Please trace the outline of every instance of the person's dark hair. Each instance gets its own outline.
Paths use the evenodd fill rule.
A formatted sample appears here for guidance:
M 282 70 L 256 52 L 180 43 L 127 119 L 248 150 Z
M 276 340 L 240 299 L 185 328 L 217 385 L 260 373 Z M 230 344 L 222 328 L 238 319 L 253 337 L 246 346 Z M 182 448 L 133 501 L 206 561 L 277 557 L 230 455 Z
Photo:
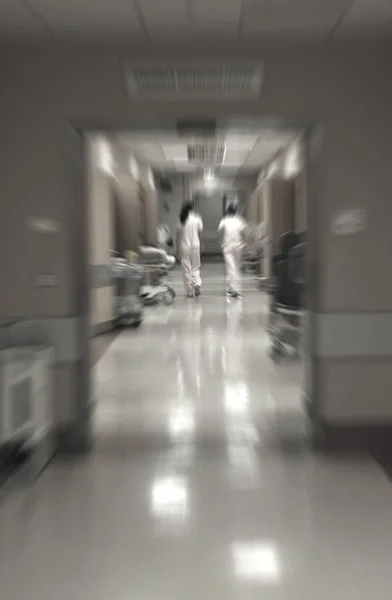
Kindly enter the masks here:
M 186 225 L 185 224 L 189 216 L 189 214 L 193 209 L 193 203 L 192 201 L 188 201 L 183 204 L 183 205 L 181 209 L 180 216 L 180 221 L 182 225 Z
M 235 205 L 234 204 L 230 204 L 227 208 L 226 211 L 226 215 L 228 216 L 232 216 L 236 214 L 237 213 L 237 209 Z

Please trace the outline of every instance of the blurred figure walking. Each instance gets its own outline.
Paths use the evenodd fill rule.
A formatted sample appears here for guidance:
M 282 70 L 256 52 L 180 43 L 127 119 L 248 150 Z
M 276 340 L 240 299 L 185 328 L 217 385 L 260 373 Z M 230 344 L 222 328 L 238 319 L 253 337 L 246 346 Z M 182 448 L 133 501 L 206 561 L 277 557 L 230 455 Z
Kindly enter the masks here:
M 183 204 L 179 217 L 179 222 L 177 230 L 177 251 L 181 260 L 184 282 L 186 297 L 200 296 L 201 290 L 200 263 L 200 254 L 202 247 L 202 239 L 203 225 L 201 217 L 194 212 L 194 203 L 190 201 Z
M 224 217 L 219 224 L 218 231 L 221 237 L 221 244 L 226 268 L 227 292 L 230 296 L 237 298 L 241 295 L 240 269 L 242 252 L 244 245 L 244 240 L 246 232 L 246 224 L 242 216 L 238 214 L 236 206 L 230 204 L 227 209 Z

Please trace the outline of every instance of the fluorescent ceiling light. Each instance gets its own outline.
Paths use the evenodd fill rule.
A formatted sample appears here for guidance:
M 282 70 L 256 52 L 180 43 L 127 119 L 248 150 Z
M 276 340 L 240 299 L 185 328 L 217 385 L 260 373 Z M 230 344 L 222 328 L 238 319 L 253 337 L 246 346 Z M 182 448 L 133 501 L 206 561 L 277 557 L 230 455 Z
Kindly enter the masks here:
M 171 144 L 162 146 L 163 153 L 166 160 L 188 160 L 188 156 L 187 147 L 185 144 Z

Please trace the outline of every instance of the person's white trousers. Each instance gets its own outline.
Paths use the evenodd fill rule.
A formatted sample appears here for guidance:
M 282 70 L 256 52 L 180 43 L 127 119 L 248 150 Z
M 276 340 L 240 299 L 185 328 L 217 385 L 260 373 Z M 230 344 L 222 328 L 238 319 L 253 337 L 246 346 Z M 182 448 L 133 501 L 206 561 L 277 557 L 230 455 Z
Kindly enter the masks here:
M 193 295 L 196 287 L 201 287 L 200 266 L 200 248 L 183 248 L 181 252 L 181 259 L 185 290 L 187 295 Z
M 227 285 L 228 291 L 237 294 L 241 293 L 241 278 L 240 274 L 241 254 L 241 249 L 225 249 L 223 253 L 225 262 L 226 272 Z

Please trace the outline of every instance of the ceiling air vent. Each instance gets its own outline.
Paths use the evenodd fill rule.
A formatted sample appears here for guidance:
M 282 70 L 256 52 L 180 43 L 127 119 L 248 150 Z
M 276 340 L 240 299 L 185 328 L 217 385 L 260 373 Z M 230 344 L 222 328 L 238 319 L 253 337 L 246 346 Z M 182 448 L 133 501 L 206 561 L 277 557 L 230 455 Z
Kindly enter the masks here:
M 226 149 L 224 144 L 218 144 L 215 143 L 211 144 L 192 144 L 187 146 L 188 159 L 189 163 L 200 165 L 218 165 L 222 164 L 225 156 Z
M 218 99 L 259 98 L 263 82 L 263 69 L 261 65 L 245 63 L 239 64 L 197 64 L 154 66 L 141 66 L 125 69 L 125 76 L 128 93 L 131 97 L 156 99 L 169 98 L 177 99 L 214 98 Z

